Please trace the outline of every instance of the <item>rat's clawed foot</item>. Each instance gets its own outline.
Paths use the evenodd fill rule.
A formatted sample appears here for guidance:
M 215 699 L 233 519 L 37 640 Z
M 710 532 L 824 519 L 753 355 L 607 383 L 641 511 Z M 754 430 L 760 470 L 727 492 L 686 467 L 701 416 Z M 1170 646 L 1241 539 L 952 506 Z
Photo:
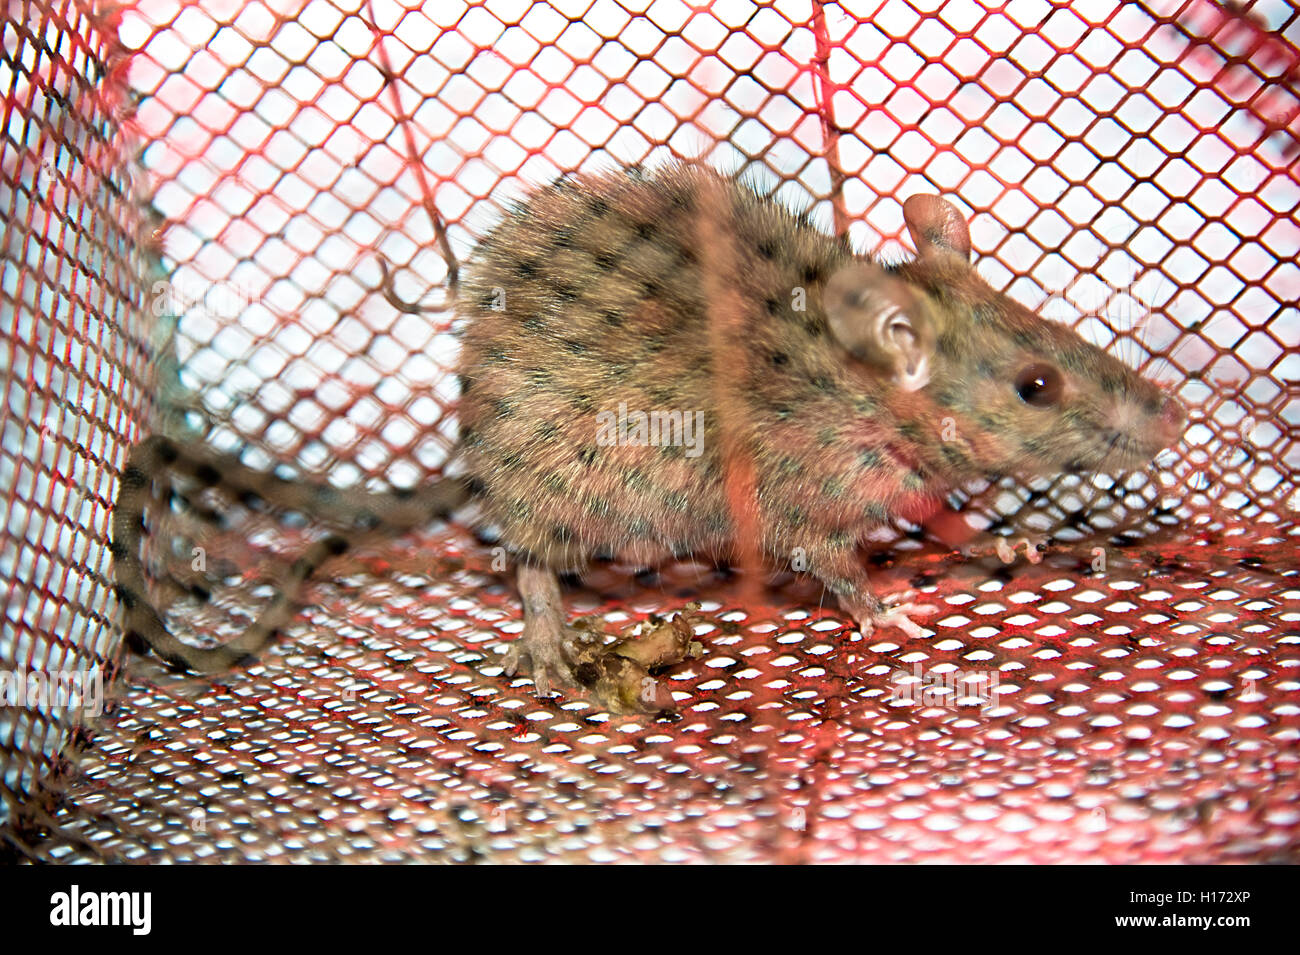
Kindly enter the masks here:
M 939 608 L 933 605 L 910 602 L 903 602 L 887 609 L 875 619 L 878 624 L 887 626 L 892 625 L 897 627 L 914 640 L 926 637 L 926 631 L 911 617 L 927 617 L 938 613 Z
M 559 589 L 559 581 L 554 571 L 525 563 L 518 569 L 517 580 L 524 608 L 524 631 L 507 652 L 503 661 L 505 674 L 514 676 L 522 660 L 526 658 L 539 697 L 550 696 L 552 681 L 570 688 L 578 686 L 571 665 L 572 654 L 565 652 L 566 644 L 578 639 L 583 635 L 565 626 L 563 605 Z
M 699 604 L 690 605 L 668 622 L 652 617 L 647 628 L 637 625 L 635 633 L 610 643 L 596 627 L 578 620 L 573 627 L 565 625 L 558 579 L 553 571 L 525 564 L 519 570 L 517 579 L 524 606 L 524 633 L 508 648 L 503 661 L 504 673 L 513 677 L 526 657 L 539 698 L 549 696 L 553 683 L 573 689 L 617 713 L 656 713 L 674 707 L 672 695 L 656 674 L 689 658 L 703 655 L 703 646 L 693 638 Z
M 553 683 L 570 688 L 578 686 L 565 650 L 566 642 L 576 638 L 576 632 L 564 627 L 531 627 L 526 623 L 524 633 L 512 643 L 503 660 L 504 673 L 512 677 L 518 672 L 521 661 L 527 660 L 528 670 L 533 680 L 539 697 L 549 697 Z
M 894 603 L 887 605 L 882 603 L 858 621 L 863 636 L 869 636 L 877 626 L 895 626 L 912 639 L 923 639 L 927 633 L 912 617 L 924 618 L 938 613 L 941 609 L 935 605 L 913 602 L 910 598 L 917 596 L 913 591 L 898 595 Z

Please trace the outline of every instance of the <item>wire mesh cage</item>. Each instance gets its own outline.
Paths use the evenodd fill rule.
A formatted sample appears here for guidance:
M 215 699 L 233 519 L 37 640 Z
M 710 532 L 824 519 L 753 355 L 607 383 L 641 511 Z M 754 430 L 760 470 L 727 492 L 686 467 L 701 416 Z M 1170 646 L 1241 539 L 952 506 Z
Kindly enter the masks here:
M 0 466 L 8 513 L 0 559 L 9 584 L 0 635 L 3 844 L 10 858 L 41 861 L 1294 861 L 1297 857 L 1300 610 L 1296 580 L 1300 251 L 1300 18 L 1284 3 L 845 2 L 648 0 L 50 4 L 16 1 L 3 21 L 0 314 L 5 382 Z M 865 639 L 807 575 L 785 572 L 758 590 L 742 575 L 687 557 L 653 569 L 602 567 L 569 586 L 570 606 L 610 637 L 686 607 L 700 654 L 668 672 L 672 712 L 620 714 L 578 693 L 538 699 L 529 680 L 502 673 L 502 651 L 521 629 L 518 601 L 494 543 L 465 522 L 431 526 L 340 559 L 309 588 L 308 603 L 257 661 L 210 678 L 179 675 L 123 647 L 108 523 L 128 448 L 153 432 L 239 454 L 249 466 L 340 487 L 409 487 L 439 475 L 457 436 L 454 313 L 401 307 L 446 295 L 449 257 L 463 262 L 512 201 L 565 173 L 665 163 L 698 157 L 886 259 L 908 257 L 901 202 L 914 193 L 944 193 L 967 214 L 980 275 L 1020 302 L 1070 326 L 1179 395 L 1192 417 L 1184 440 L 1150 472 L 1001 482 L 954 491 L 946 523 L 894 522 L 869 556 L 879 590 L 915 587 L 943 608 L 919 637 L 883 629 Z M 311 523 L 203 497 L 222 517 L 203 526 L 160 503 L 150 557 L 168 624 L 189 640 L 216 644 L 242 631 L 274 592 L 274 576 L 321 533 Z M 161 568 L 186 564 L 203 553 L 206 584 L 169 585 Z M 996 692 L 972 705 L 955 679 L 980 672 Z

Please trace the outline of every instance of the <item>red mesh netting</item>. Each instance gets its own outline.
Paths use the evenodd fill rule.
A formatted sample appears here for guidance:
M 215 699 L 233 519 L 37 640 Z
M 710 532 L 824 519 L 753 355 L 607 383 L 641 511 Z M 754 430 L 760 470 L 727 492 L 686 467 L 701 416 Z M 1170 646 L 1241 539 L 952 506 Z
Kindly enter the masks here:
M 5 379 L 0 466 L 8 513 L 0 556 L 9 587 L 0 643 L 5 672 L 93 671 L 105 678 L 107 712 L 29 702 L 0 708 L 5 848 L 15 857 L 62 861 L 263 860 L 1295 861 L 1298 852 L 1300 593 L 1296 580 L 1300 251 L 1300 18 L 1283 3 L 1047 3 L 563 2 L 311 3 L 137 3 L 95 15 L 74 5 L 11 4 L 3 27 L 0 312 Z M 438 471 L 456 435 L 449 318 L 401 312 L 379 290 L 383 256 L 403 299 L 437 301 L 446 276 L 434 216 L 462 261 L 510 200 L 564 171 L 700 155 L 797 205 L 862 249 L 905 255 L 902 198 L 942 191 L 967 212 L 981 275 L 1176 390 L 1192 414 L 1185 441 L 1150 474 L 1003 484 L 958 493 L 960 552 L 901 523 L 873 578 L 882 593 L 915 586 L 944 608 L 922 640 L 884 629 L 863 641 L 812 580 L 788 573 L 759 595 L 711 565 L 683 562 L 638 576 L 610 567 L 569 588 L 570 607 L 612 634 L 697 600 L 702 656 L 671 670 L 675 717 L 615 716 L 574 695 L 538 701 L 528 680 L 501 674 L 500 653 L 521 627 L 516 591 L 466 526 L 429 530 L 343 560 L 310 589 L 310 603 L 258 663 L 211 679 L 180 677 L 122 650 L 106 535 L 120 468 L 132 440 L 158 431 L 243 452 L 246 462 L 349 483 L 410 485 Z M 263 575 L 293 559 L 315 529 L 233 509 L 226 527 L 199 539 L 213 556 L 213 600 L 158 590 L 177 632 L 224 640 L 246 625 L 270 592 Z M 946 673 L 996 679 L 996 703 L 982 708 L 943 686 Z M 199 533 L 174 514 L 152 557 Z

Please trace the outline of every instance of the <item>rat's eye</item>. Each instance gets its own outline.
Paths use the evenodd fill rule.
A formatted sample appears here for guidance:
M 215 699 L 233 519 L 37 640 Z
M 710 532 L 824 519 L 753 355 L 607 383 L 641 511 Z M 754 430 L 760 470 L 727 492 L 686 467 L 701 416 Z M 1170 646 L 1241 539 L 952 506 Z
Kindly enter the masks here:
M 1022 370 L 1016 377 L 1015 386 L 1018 395 L 1025 403 L 1039 407 L 1051 406 L 1059 402 L 1062 392 L 1062 379 L 1057 369 L 1047 364 L 1034 364 Z

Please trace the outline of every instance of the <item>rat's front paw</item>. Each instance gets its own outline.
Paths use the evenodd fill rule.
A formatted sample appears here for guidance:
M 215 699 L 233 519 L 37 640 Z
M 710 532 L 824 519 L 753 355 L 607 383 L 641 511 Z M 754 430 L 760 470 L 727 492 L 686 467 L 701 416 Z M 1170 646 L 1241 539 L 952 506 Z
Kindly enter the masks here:
M 916 639 L 924 638 L 928 633 L 911 617 L 926 617 L 931 616 L 939 612 L 939 608 L 933 605 L 910 602 L 903 602 L 887 609 L 875 620 L 879 625 L 896 626 L 911 638 Z
M 879 603 L 858 621 L 860 629 L 864 637 L 869 636 L 877 626 L 895 626 L 912 639 L 922 639 L 928 634 L 912 617 L 922 618 L 931 616 L 939 612 L 940 608 L 934 605 L 914 602 L 908 599 L 917 595 L 911 591 L 899 595 L 892 604 Z

